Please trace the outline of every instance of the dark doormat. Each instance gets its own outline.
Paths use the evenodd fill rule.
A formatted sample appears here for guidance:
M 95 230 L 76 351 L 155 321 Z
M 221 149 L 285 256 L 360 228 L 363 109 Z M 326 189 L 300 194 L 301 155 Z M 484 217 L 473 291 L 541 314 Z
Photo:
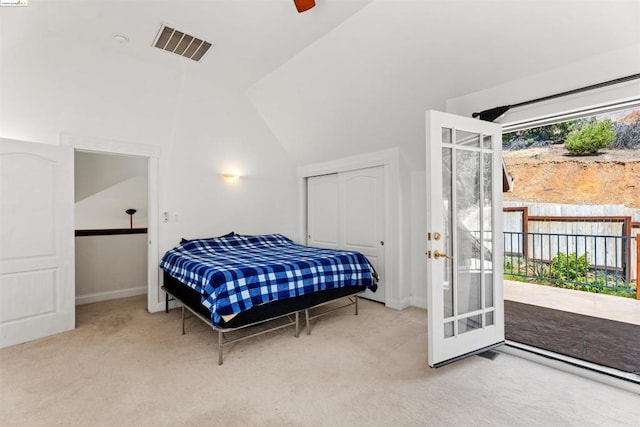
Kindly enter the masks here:
M 506 339 L 536 347 L 631 373 L 640 374 L 640 326 L 626 323 L 577 314 L 505 300 L 505 331 Z

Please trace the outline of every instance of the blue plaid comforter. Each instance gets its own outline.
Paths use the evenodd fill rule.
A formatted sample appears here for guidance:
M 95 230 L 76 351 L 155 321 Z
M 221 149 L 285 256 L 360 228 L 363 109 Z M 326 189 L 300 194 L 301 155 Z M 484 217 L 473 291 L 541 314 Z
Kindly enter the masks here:
M 373 279 L 374 271 L 365 256 L 358 252 L 315 248 L 298 245 L 282 235 L 275 234 L 260 236 L 235 236 L 187 241 L 167 252 L 161 260 L 160 267 L 173 277 L 202 294 L 202 304 L 211 310 L 213 326 L 218 326 L 222 316 L 235 314 L 260 304 L 307 294 L 317 291 L 348 286 L 365 285 L 374 292 L 377 287 Z

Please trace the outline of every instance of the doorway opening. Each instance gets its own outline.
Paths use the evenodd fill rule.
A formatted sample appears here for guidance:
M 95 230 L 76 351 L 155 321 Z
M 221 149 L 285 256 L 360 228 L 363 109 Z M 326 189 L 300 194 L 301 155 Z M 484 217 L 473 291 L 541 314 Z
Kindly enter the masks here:
M 638 288 L 638 250 L 640 238 L 640 195 L 635 187 L 640 179 L 640 108 L 636 107 L 607 111 L 537 127 L 521 128 L 503 135 L 504 161 L 514 182 L 513 192 L 504 194 L 504 219 L 505 333 L 508 340 L 582 360 L 629 374 L 640 373 L 640 363 L 636 356 L 640 351 L 640 320 L 636 314 L 640 308 Z
M 78 151 L 114 155 L 135 157 L 143 160 L 147 165 L 147 259 L 145 264 L 147 271 L 147 311 L 152 312 L 158 312 L 164 310 L 164 293 L 160 290 L 159 275 L 159 246 L 158 242 L 159 228 L 159 162 L 161 151 L 159 146 L 118 141 L 63 133 L 61 137 L 61 145 L 69 146 Z M 137 225 L 137 220 L 134 216 L 133 220 Z
M 148 224 L 148 162 L 147 158 L 76 150 L 74 157 L 75 183 L 75 259 L 76 305 L 147 294 Z

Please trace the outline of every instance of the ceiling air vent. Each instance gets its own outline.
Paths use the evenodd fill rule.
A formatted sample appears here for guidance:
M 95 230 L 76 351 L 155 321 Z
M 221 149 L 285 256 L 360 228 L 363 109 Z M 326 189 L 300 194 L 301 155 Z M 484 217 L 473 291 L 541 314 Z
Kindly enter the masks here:
M 174 29 L 165 25 L 162 25 L 154 43 L 155 47 L 177 54 L 196 61 L 200 61 L 205 54 L 213 44 L 203 40 Z

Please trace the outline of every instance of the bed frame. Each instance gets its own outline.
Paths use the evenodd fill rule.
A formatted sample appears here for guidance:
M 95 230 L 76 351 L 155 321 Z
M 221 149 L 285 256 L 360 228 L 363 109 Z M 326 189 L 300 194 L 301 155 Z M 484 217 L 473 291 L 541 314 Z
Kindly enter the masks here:
M 164 284 L 161 288 L 166 292 L 165 311 L 168 312 L 168 304 L 171 298 L 182 303 L 182 334 L 185 334 L 185 309 L 211 327 L 218 334 L 218 365 L 223 365 L 223 346 L 291 326 L 295 326 L 294 336 L 298 338 L 300 331 L 300 312 L 304 310 L 306 323 L 307 335 L 311 333 L 310 321 L 336 310 L 355 305 L 355 315 L 358 315 L 358 295 L 365 290 L 366 286 L 352 286 L 325 290 L 302 296 L 255 306 L 248 310 L 240 313 L 227 322 L 223 321 L 217 326 L 212 326 L 209 309 L 201 305 L 201 295 L 193 289 L 164 272 Z M 287 323 L 278 325 L 237 338 L 227 339 L 223 334 L 266 323 L 273 320 L 287 318 Z M 346 303 L 312 316 L 310 310 L 342 299 L 347 299 Z

